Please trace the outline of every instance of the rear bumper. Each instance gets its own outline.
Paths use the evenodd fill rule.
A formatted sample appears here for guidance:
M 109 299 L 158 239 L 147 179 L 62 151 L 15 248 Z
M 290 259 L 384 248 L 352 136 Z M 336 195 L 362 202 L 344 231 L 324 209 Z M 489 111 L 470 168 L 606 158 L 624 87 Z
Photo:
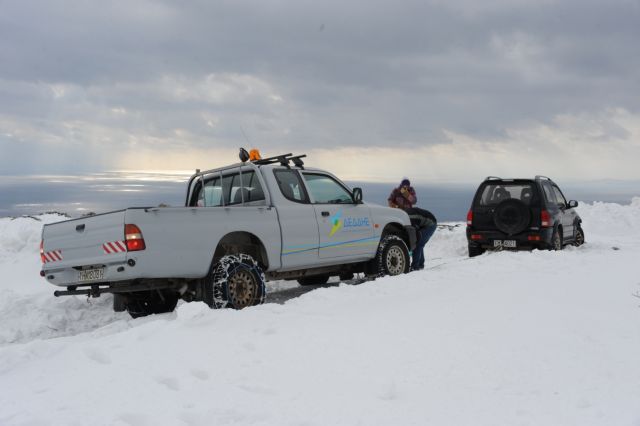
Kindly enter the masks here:
M 103 275 L 101 279 L 94 281 L 79 281 L 79 275 L 80 271 L 72 267 L 58 268 L 51 268 L 43 269 L 41 273 L 46 279 L 50 283 L 57 286 L 73 286 L 89 284 L 105 284 L 110 282 L 123 281 L 134 279 L 138 277 L 134 268 L 125 261 L 119 261 L 109 264 L 95 265 L 94 269 L 103 269 Z
M 482 231 L 467 227 L 466 232 L 468 243 L 470 247 L 476 247 L 486 249 L 525 250 L 537 248 L 548 249 L 552 244 L 553 228 L 534 228 L 515 235 L 509 235 L 496 230 L 486 231 Z M 495 241 L 515 241 L 516 247 L 508 247 L 496 245 Z
M 54 296 L 86 295 L 92 297 L 100 297 L 100 295 L 112 293 L 123 294 L 141 292 L 145 292 L 153 290 L 160 290 L 170 288 L 176 289 L 180 285 L 166 281 L 152 281 L 132 282 L 126 282 L 118 284 L 102 283 L 83 284 L 68 286 L 66 290 L 58 290 L 54 291 Z

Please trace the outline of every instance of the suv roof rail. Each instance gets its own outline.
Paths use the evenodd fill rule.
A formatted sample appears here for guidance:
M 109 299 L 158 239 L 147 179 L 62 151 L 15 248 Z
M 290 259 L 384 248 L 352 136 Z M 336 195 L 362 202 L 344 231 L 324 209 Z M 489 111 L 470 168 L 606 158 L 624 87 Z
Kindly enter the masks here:
M 485 178 L 485 182 L 487 180 L 502 180 L 502 178 L 495 176 L 488 176 Z
M 546 176 L 540 175 L 536 175 L 535 178 L 535 180 L 539 180 L 544 179 L 551 181 L 552 181 L 552 179 Z

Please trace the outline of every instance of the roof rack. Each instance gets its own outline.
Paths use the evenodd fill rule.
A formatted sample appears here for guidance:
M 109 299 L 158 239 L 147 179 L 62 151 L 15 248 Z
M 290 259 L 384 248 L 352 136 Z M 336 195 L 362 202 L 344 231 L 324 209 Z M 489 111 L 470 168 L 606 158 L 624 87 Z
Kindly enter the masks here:
M 539 180 L 544 179 L 551 181 L 552 181 L 552 179 L 548 177 L 541 175 L 536 175 L 535 178 L 535 180 Z
M 502 178 L 495 176 L 489 176 L 485 178 L 485 182 L 487 180 L 502 180 Z
M 304 168 L 304 163 L 301 159 L 306 157 L 306 154 L 294 156 L 291 152 L 287 154 L 279 155 L 263 159 L 257 160 L 252 161 L 253 164 L 260 165 L 265 165 L 279 163 L 283 166 L 290 167 L 290 161 L 297 167 Z

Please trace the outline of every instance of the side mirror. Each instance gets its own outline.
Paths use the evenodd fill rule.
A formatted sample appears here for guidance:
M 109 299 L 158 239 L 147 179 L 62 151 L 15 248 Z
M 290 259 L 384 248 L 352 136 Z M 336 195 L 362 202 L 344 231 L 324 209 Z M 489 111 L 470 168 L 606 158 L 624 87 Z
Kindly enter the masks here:
M 570 200 L 568 203 L 568 207 L 570 208 L 574 208 L 578 206 L 578 201 L 574 200 Z
M 361 204 L 362 202 L 363 195 L 362 193 L 362 189 L 358 187 L 357 187 L 353 189 L 353 198 L 355 203 L 357 204 Z

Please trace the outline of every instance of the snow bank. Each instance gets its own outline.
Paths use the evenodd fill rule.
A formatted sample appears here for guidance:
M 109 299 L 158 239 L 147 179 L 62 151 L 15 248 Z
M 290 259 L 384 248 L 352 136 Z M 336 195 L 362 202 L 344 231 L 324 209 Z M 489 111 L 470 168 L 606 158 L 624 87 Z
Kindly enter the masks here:
M 42 293 L 43 283 L 39 276 L 40 266 L 39 247 L 43 224 L 56 222 L 67 219 L 66 216 L 55 214 L 48 214 L 32 217 L 0 218 L 0 270 L 2 278 L 0 282 L 0 293 L 7 291 L 25 295 Z
M 380 279 L 357 286 L 341 285 L 313 290 L 282 305 L 271 303 L 241 311 L 211 310 L 201 303 L 181 304 L 174 313 L 133 320 L 112 312 L 108 297 L 89 305 L 84 298 L 52 298 L 52 288 L 40 278 L 37 250 L 40 223 L 0 222 L 3 235 L 0 262 L 0 273 L 13 279 L 0 283 L 0 425 L 99 424 L 117 425 L 334 424 L 436 424 L 481 425 L 497 424 L 640 425 L 640 340 L 640 280 L 636 265 L 640 249 L 639 198 L 628 206 L 600 203 L 579 205 L 588 243 L 580 248 L 570 247 L 562 252 L 489 253 L 472 259 L 467 258 L 463 224 L 449 224 L 439 229 L 427 247 L 427 270 L 398 277 Z M 270 290 L 292 291 L 291 283 L 274 283 Z
M 0 218 L 0 305 L 0 346 L 9 344 L 76 334 L 101 327 L 126 316 L 112 312 L 112 300 L 111 296 L 89 301 L 85 298 L 53 298 L 54 287 L 39 276 L 41 265 L 39 254 L 42 226 L 47 223 L 52 223 L 68 219 L 60 214 L 46 214 L 41 216 L 10 218 Z
M 611 203 L 596 202 L 592 204 L 580 203 L 577 209 L 583 221 L 585 231 L 587 235 L 594 235 L 598 241 L 605 241 L 613 239 L 617 241 L 621 239 L 625 242 L 630 239 L 636 239 L 640 232 L 640 197 L 634 197 L 629 205 L 623 205 Z

